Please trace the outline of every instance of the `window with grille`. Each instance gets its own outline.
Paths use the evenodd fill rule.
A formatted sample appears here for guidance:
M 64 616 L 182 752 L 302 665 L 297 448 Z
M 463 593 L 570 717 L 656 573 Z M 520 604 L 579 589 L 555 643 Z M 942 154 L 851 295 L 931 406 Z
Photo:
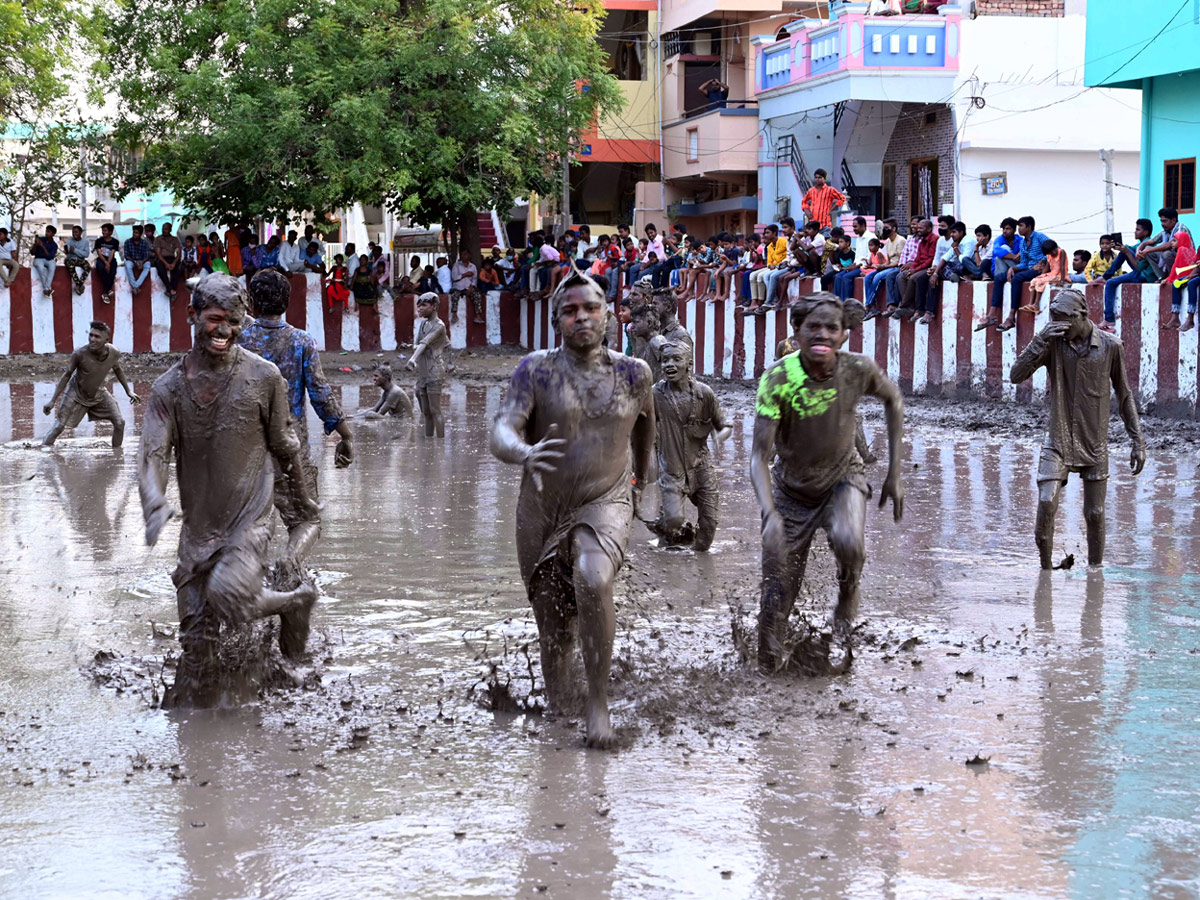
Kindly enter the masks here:
M 1164 207 L 1174 207 L 1181 213 L 1194 213 L 1195 207 L 1196 159 L 1185 159 L 1167 160 L 1164 164 Z

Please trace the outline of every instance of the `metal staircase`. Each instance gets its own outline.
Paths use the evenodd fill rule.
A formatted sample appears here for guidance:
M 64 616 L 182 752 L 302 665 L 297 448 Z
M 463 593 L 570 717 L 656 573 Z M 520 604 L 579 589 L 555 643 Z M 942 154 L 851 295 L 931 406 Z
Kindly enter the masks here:
M 786 162 L 789 166 L 801 197 L 812 187 L 812 182 L 793 134 L 789 133 L 780 137 L 775 144 L 775 158 L 777 165 Z M 791 194 L 782 190 L 778 172 L 776 178 L 776 219 L 790 215 L 790 204 Z

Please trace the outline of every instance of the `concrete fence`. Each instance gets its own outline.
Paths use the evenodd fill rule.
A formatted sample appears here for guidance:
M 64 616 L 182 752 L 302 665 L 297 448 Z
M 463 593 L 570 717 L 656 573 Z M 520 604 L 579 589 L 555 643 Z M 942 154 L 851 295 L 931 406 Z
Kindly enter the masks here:
M 1009 385 L 1006 375 L 1020 350 L 1047 321 L 1048 296 L 1043 296 L 1039 316 L 1020 315 L 1017 329 L 1003 334 L 991 329 L 976 334 L 973 327 L 987 315 L 990 283 L 944 284 L 941 316 L 931 327 L 877 317 L 850 336 L 849 349 L 869 354 L 906 393 L 951 396 L 982 396 L 1029 403 L 1045 389 L 1044 370 L 1024 385 Z M 0 354 L 68 352 L 85 343 L 89 322 L 96 318 L 111 324 L 114 344 L 126 352 L 183 352 L 191 347 L 191 329 L 187 320 L 188 291 L 183 287 L 172 304 L 153 272 L 134 296 L 122 271 L 116 281 L 114 303 L 104 304 L 94 276 L 80 296 L 72 292 L 68 272 L 57 270 L 51 298 L 31 290 L 30 271 L 22 268 L 11 288 L 0 287 Z M 1161 329 L 1171 307 L 1168 285 L 1123 285 L 1120 289 L 1118 335 L 1124 344 L 1130 381 L 1141 407 L 1161 414 L 1194 416 L 1200 385 L 1200 333 Z M 712 303 L 680 302 L 679 317 L 695 337 L 697 374 L 735 379 L 754 379 L 775 359 L 775 347 L 789 332 L 786 310 L 748 316 L 729 299 Z M 326 309 L 322 279 L 314 275 L 294 275 L 287 321 L 312 333 L 325 351 L 394 351 L 399 344 L 412 342 L 416 328 L 415 297 L 409 294 L 352 312 Z M 476 324 L 474 311 L 464 299 L 457 324 L 451 326 L 451 343 L 456 349 L 508 343 L 539 350 L 557 345 L 548 300 L 517 301 L 508 293 L 492 292 L 485 300 L 485 324 Z M 1085 290 L 1093 320 L 1101 320 L 1103 287 L 1089 284 Z M 800 279 L 788 285 L 793 299 L 814 289 L 812 280 Z M 449 300 L 443 296 L 441 315 L 449 323 Z

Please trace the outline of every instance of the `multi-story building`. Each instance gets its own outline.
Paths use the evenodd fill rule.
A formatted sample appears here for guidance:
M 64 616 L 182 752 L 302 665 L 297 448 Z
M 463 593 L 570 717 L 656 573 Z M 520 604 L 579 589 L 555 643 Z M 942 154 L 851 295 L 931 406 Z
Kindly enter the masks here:
M 1137 15 L 1129 16 L 1129 5 L 1115 0 L 1090 0 L 1086 44 L 1086 85 L 1128 89 L 1118 91 L 1114 102 L 1136 108 L 1140 94 L 1141 120 L 1140 215 L 1156 221 L 1160 207 L 1175 207 L 1194 233 L 1200 226 L 1200 217 L 1196 213 L 1196 160 L 1200 139 L 1200 117 L 1196 116 L 1200 84 L 1200 57 L 1196 56 L 1200 30 L 1200 14 L 1193 3 L 1176 0 L 1137 7 Z M 1120 21 L 1120 28 L 1109 27 L 1113 21 Z
M 954 215 L 972 227 L 987 222 L 994 230 L 1004 216 L 1034 215 L 1040 229 L 1070 248 L 1094 247 L 1098 234 L 1131 224 L 1137 206 L 1138 104 L 1114 91 L 1088 89 L 1083 79 L 1086 0 L 967 0 L 962 5 L 944 4 L 933 14 L 871 16 L 868 3 L 832 2 L 822 20 L 797 18 L 778 32 L 755 36 L 754 79 L 759 115 L 759 222 L 789 215 L 801 219 L 800 201 L 818 167 L 848 196 L 850 210 L 879 217 L 896 215 L 906 229 L 908 216 Z

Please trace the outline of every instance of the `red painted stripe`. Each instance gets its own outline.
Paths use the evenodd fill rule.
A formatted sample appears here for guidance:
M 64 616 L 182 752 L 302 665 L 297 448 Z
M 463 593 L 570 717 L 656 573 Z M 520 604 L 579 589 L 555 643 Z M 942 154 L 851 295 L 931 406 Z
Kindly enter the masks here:
M 12 407 L 12 439 L 19 440 L 33 438 L 35 434 L 34 387 L 32 383 L 12 383 L 10 389 L 10 395 Z M 32 333 L 30 329 L 30 341 L 32 341 Z M 22 277 L 18 274 L 18 281 Z M 12 286 L 16 287 L 16 280 Z
M 323 302 L 322 310 L 325 339 L 325 348 L 327 352 L 340 352 L 342 348 L 342 327 L 343 319 L 342 315 L 343 309 L 340 305 L 335 309 L 331 310 L 327 304 Z
M 307 330 L 307 283 L 306 276 L 302 274 L 293 274 L 288 277 L 290 289 L 288 306 L 285 315 L 285 319 L 287 323 L 298 329 Z M 321 297 L 324 298 L 324 278 L 321 282 Z
M 733 343 L 731 366 L 731 377 L 739 379 L 745 378 L 746 361 L 745 348 L 746 316 L 743 308 L 735 309 Z
M 1032 339 L 1035 325 L 1035 317 L 1028 314 L 1018 312 L 1017 317 L 1017 327 L 1015 331 L 1016 351 L 1018 355 Z M 1017 402 L 1028 405 L 1032 400 L 1032 379 L 1027 379 L 1026 381 L 1016 386 L 1015 395 Z M 1032 293 L 1027 283 L 1023 288 L 1025 292 L 1022 296 L 1024 301 L 1028 303 Z M 1009 373 L 1001 371 L 1001 383 L 1007 381 Z
M 900 325 L 899 376 L 899 386 L 904 393 L 911 393 L 914 363 L 915 329 L 913 319 L 910 318 L 902 321 Z
M 10 322 L 10 354 L 31 353 L 33 349 L 32 318 L 32 269 L 22 268 L 9 288 Z
M 1164 329 L 1160 327 L 1158 361 L 1158 379 L 1156 401 L 1160 407 L 1171 407 L 1178 401 L 1179 394 L 1178 373 L 1180 332 L 1174 329 Z M 1166 322 L 1171 314 L 1170 304 L 1171 298 L 1170 284 L 1165 282 L 1160 286 L 1159 297 L 1159 322 Z
M 411 344 L 414 336 L 415 312 L 416 294 L 402 294 L 394 302 L 396 341 L 398 346 L 402 344 Z
M 927 340 L 926 384 L 925 393 L 930 396 L 941 396 L 943 388 L 943 340 L 942 317 L 947 313 L 939 302 L 939 310 L 937 318 L 927 328 L 928 333 Z
M 861 327 L 851 333 L 849 341 L 849 347 L 852 352 L 861 353 L 863 345 L 863 333 Z M 861 301 L 864 295 L 865 286 L 863 278 L 855 279 L 852 296 Z
M 528 300 L 524 303 L 527 325 L 527 330 L 529 345 L 526 349 L 532 350 L 538 347 L 537 341 L 538 336 L 535 332 L 535 310 L 534 306 L 537 301 Z
M 110 334 L 115 326 L 115 311 L 113 303 L 104 303 L 101 298 L 102 294 L 99 278 L 92 278 L 92 320 L 97 321 L 103 321 L 109 326 Z
M 972 364 L 972 336 L 975 323 L 974 312 L 974 287 L 972 283 L 960 282 L 958 287 L 957 304 L 956 363 L 956 391 L 967 395 L 971 390 Z
M 1137 396 L 1140 388 L 1142 324 L 1141 318 L 1142 298 L 1142 284 L 1122 284 L 1119 289 L 1121 324 L 1121 335 L 1125 356 L 1125 362 L 1132 392 Z M 1101 285 L 1101 298 L 1104 289 Z
M 500 294 L 499 310 L 501 343 L 511 345 L 520 343 L 520 314 L 519 303 L 515 299 L 512 292 L 505 291 Z
M 713 375 L 723 375 L 724 370 L 723 365 L 727 335 L 725 334 L 726 310 L 726 305 L 735 301 L 719 301 L 711 308 L 711 314 L 716 317 L 714 321 L 714 345 L 713 350 L 714 370 Z
M 366 352 L 377 352 L 381 349 L 380 318 L 377 306 L 370 305 L 359 307 L 359 342 L 360 350 Z
M 1103 320 L 1103 285 L 1096 283 L 1085 285 L 1084 292 L 1087 303 L 1089 316 L 1094 323 L 1099 325 Z
M 874 358 L 877 365 L 886 375 L 888 372 L 888 347 L 890 326 L 893 319 L 878 317 L 872 321 L 876 322 L 875 335 L 875 345 L 873 349 Z
M 765 315 L 758 315 L 753 317 L 755 342 L 753 377 L 757 380 L 765 369 L 765 345 L 767 337 L 766 332 Z
M 790 313 L 787 305 L 783 305 L 777 313 L 775 319 L 775 333 L 771 347 L 772 351 L 788 336 L 789 330 L 788 324 Z
M 696 303 L 695 307 L 694 326 L 691 331 L 695 344 L 693 364 L 695 374 L 703 374 L 702 369 L 705 356 L 706 338 L 705 331 L 707 317 L 711 308 L 706 304 Z
M 70 354 L 74 350 L 72 329 L 73 311 L 72 307 L 73 289 L 70 273 L 60 265 L 56 269 L 52 284 L 53 295 L 52 300 L 52 322 L 56 353 Z
M 132 298 L 132 330 L 133 352 L 138 353 L 151 351 L 152 317 L 151 283 L 157 274 L 152 271 Z
M 169 336 L 169 348 L 171 352 L 186 352 L 191 349 L 193 329 L 188 320 L 188 311 L 191 300 L 190 291 L 186 284 L 181 282 L 175 303 L 171 304 L 171 312 Z

